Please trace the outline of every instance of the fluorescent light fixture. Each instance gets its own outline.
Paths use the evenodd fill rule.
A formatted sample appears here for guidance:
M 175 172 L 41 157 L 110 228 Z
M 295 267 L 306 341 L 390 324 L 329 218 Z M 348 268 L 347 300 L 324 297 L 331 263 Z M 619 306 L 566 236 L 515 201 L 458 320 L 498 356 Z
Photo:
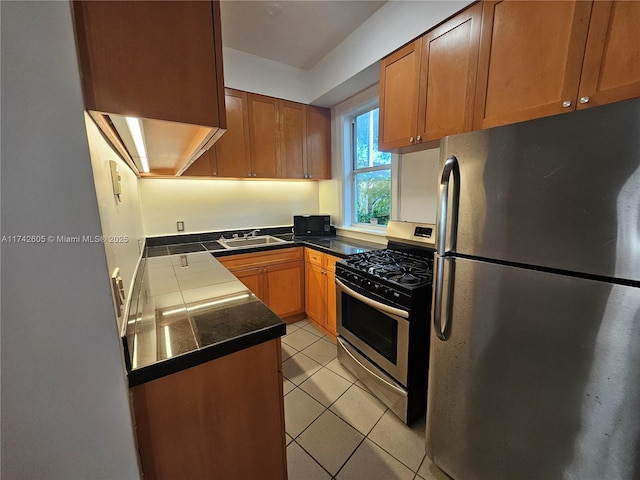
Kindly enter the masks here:
M 142 168 L 145 173 L 149 173 L 149 167 L 148 163 L 146 150 L 144 142 L 144 138 L 142 130 L 142 125 L 140 119 L 133 117 L 125 117 L 126 122 L 132 136 L 139 157 L 142 165 Z

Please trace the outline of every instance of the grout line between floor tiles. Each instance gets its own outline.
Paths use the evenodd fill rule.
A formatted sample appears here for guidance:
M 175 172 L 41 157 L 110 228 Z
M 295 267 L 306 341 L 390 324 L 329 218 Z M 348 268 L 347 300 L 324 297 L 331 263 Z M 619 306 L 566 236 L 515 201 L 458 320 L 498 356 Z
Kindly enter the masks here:
M 293 439 L 292 443 L 295 442 L 297 446 L 305 452 L 310 457 L 331 477 L 331 480 L 335 478 L 317 459 L 301 445 Z M 289 479 L 292 480 L 296 480 L 294 479 Z

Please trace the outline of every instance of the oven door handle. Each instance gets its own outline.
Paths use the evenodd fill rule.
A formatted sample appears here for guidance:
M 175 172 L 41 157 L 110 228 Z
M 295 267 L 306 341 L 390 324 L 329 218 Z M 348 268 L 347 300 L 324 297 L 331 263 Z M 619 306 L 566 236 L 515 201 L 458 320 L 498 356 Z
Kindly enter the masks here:
M 409 313 L 403 310 L 393 307 L 387 305 L 376 301 L 369 298 L 355 291 L 347 286 L 342 282 L 336 278 L 335 283 L 349 295 L 378 310 L 390 315 L 400 317 L 405 319 L 409 319 Z

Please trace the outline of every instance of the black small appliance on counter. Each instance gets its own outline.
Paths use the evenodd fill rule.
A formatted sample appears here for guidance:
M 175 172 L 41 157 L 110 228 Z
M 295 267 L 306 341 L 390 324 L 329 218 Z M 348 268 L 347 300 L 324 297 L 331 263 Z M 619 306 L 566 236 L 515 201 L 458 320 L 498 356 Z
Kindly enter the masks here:
M 294 236 L 326 236 L 334 234 L 331 228 L 331 219 L 330 215 L 296 215 L 294 218 L 294 226 L 293 230 Z

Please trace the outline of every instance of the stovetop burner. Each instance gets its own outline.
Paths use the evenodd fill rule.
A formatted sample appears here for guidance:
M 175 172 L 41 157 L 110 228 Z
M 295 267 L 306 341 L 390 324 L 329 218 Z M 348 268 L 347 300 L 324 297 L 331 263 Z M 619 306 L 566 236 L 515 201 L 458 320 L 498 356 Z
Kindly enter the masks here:
M 344 262 L 355 271 L 361 272 L 365 272 L 377 278 L 387 280 L 405 286 L 419 286 L 430 282 L 432 275 L 432 258 L 425 257 L 390 249 L 382 249 L 369 252 L 353 255 L 345 259 Z

